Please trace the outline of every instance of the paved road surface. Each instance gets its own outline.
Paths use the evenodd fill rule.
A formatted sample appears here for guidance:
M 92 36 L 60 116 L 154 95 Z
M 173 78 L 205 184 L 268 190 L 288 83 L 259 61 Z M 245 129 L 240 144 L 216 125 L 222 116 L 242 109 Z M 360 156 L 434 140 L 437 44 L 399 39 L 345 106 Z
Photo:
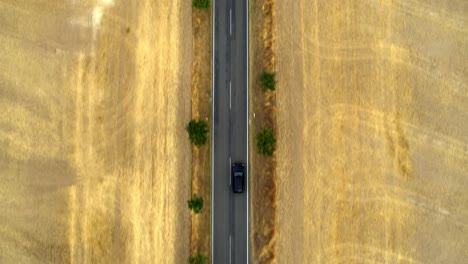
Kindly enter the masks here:
M 248 0 L 214 0 L 214 47 L 213 126 L 214 130 L 213 137 L 213 217 L 212 221 L 213 225 L 212 258 L 214 263 L 248 263 L 247 257 L 250 253 L 248 246 L 248 178 L 245 179 L 245 192 L 241 194 L 234 194 L 230 186 L 230 167 L 232 162 L 243 162 L 247 167 L 248 155 L 248 141 L 247 130 L 248 126 L 247 111 L 248 104 L 247 75 L 248 70 L 247 65 L 247 14 Z

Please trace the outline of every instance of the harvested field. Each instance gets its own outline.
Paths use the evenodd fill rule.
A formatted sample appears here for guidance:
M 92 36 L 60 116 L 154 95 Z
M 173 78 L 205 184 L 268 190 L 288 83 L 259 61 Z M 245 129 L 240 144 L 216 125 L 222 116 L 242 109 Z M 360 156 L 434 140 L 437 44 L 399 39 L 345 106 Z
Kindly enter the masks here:
M 0 0 L 0 18 L 2 25 L 0 32 L 0 202 L 0 263 L 185 263 L 190 252 L 190 215 L 186 201 L 190 198 L 191 150 L 184 127 L 191 117 L 192 33 L 191 1 L 127 1 L 99 0 L 77 1 L 28 1 Z
M 465 64 L 468 60 L 468 2 L 463 0 L 359 1 L 286 0 L 276 2 L 276 61 L 278 74 L 277 103 L 277 115 L 279 140 L 277 153 L 278 197 L 278 263 L 468 263 L 468 69 Z

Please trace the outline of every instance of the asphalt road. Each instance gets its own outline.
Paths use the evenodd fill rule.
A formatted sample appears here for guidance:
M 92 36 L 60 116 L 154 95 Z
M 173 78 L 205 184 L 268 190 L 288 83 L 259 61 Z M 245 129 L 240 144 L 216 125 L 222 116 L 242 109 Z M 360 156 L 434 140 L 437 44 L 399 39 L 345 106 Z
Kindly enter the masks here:
M 248 235 L 248 173 L 245 178 L 244 193 L 240 194 L 233 194 L 230 184 L 230 171 L 231 163 L 240 162 L 245 164 L 248 171 L 248 120 L 247 116 L 248 108 L 248 91 L 247 87 L 248 69 L 247 61 L 248 49 L 247 41 L 248 33 L 247 24 L 248 0 L 214 0 L 214 17 L 213 30 L 214 48 L 213 61 L 214 65 L 213 88 L 213 151 L 212 155 L 213 173 L 213 193 L 212 197 L 213 209 L 212 224 L 213 228 L 212 255 L 213 263 L 248 263 L 249 250 Z

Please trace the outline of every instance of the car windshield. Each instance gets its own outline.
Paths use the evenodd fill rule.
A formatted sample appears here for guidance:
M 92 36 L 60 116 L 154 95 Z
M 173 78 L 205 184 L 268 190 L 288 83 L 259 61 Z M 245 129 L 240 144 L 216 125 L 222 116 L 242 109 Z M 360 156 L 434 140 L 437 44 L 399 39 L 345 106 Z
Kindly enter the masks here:
M 243 176 L 243 173 L 241 172 L 235 172 L 234 175 L 235 177 L 239 177 Z

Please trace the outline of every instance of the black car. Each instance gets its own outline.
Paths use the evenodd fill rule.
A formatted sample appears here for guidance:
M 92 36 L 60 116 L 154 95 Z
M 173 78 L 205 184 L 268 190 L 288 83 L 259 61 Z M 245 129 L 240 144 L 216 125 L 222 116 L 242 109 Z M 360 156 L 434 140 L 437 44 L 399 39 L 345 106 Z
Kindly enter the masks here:
M 244 177 L 245 173 L 244 164 L 240 163 L 233 163 L 232 166 L 232 188 L 234 193 L 242 193 L 244 188 Z

